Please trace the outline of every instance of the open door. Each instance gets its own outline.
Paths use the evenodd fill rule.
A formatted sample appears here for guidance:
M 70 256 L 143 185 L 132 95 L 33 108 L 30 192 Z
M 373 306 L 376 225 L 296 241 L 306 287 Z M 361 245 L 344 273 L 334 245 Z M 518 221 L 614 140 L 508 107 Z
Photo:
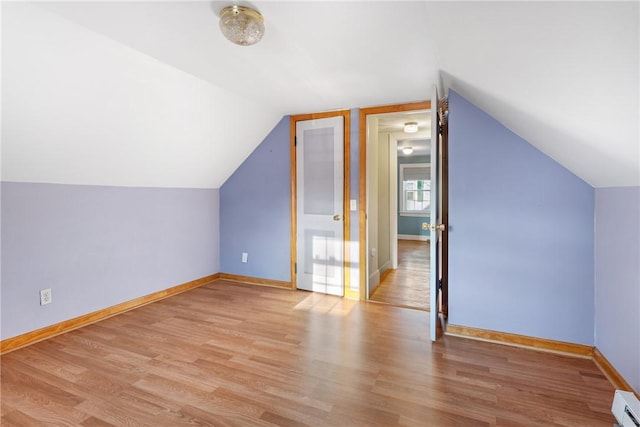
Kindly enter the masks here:
M 443 185 L 446 177 L 443 173 L 444 169 L 442 153 L 441 152 L 443 145 L 440 111 L 438 100 L 437 86 L 433 86 L 431 103 L 432 107 L 431 122 L 431 201 L 430 212 L 431 218 L 430 229 L 431 233 L 430 256 L 430 336 L 432 341 L 436 340 L 443 334 L 443 326 L 440 322 L 442 305 L 442 299 L 441 284 L 446 281 L 446 276 L 443 281 L 443 273 L 445 277 L 447 272 L 443 268 L 443 259 L 447 257 L 442 245 L 442 237 L 446 230 L 446 226 L 443 219 L 443 196 L 447 189 Z

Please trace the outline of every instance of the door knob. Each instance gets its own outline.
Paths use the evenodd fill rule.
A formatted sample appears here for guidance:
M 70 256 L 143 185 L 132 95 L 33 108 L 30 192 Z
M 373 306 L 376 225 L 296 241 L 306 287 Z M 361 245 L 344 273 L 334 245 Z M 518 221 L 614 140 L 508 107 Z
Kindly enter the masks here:
M 445 231 L 446 227 L 444 224 L 439 224 L 435 225 L 431 224 L 430 226 L 430 230 L 433 231 Z
M 341 215 L 337 214 L 333 216 L 333 220 L 336 221 L 340 221 L 341 219 Z

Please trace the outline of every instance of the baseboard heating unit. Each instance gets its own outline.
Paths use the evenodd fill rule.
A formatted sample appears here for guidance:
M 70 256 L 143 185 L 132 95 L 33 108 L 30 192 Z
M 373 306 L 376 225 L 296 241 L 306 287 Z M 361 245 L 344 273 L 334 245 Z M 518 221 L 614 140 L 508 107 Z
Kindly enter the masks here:
M 622 427 L 640 427 L 640 402 L 632 392 L 628 392 L 616 390 L 614 395 L 614 399 L 612 405 L 612 412 L 618 423 L 617 426 Z

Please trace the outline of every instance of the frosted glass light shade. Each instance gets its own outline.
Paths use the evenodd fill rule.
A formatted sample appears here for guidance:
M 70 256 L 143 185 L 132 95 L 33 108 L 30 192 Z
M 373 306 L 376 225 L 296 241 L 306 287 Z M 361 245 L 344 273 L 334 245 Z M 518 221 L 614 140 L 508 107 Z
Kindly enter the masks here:
M 245 46 L 252 45 L 260 41 L 265 31 L 264 20 L 261 14 L 255 10 L 247 7 L 234 5 L 223 8 L 220 13 L 220 18 L 219 25 L 222 33 L 227 39 L 236 44 Z
M 411 147 L 404 147 L 402 150 L 403 154 L 408 155 L 412 154 L 413 150 L 413 148 Z
M 404 132 L 407 133 L 414 133 L 418 131 L 418 123 L 416 122 L 408 122 L 404 124 Z

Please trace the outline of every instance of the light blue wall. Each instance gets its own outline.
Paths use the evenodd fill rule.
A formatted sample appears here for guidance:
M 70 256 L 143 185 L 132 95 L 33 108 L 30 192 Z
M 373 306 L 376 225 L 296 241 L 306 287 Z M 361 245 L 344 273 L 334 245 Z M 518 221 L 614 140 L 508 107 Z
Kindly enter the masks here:
M 451 90 L 449 96 L 449 185 L 449 287 L 450 322 L 454 324 L 589 345 L 594 345 L 594 192 L 593 188 Z
M 640 208 L 640 186 L 626 188 L 599 188 L 595 190 L 595 222 L 596 226 L 595 239 L 596 268 L 595 273 L 595 345 L 637 392 L 640 392 Z
M 221 272 L 226 273 L 280 281 L 290 281 L 290 225 L 291 221 L 290 206 L 290 117 L 285 115 L 263 141 L 223 185 L 220 190 L 220 238 L 221 254 L 220 258 Z M 242 252 L 248 252 L 248 263 L 241 263 Z
M 430 216 L 422 216 L 418 217 L 412 216 L 403 216 L 398 213 L 398 229 L 397 231 L 399 235 L 416 235 L 430 236 L 430 230 L 422 230 L 422 222 L 430 222 Z M 397 182 L 400 183 L 400 164 L 423 163 L 430 163 L 430 156 L 425 155 L 423 156 L 406 156 L 398 155 L 398 166 L 397 170 L 398 174 L 397 178 Z M 398 212 L 400 212 L 400 201 L 401 193 L 399 192 L 400 197 L 398 197 Z
M 218 190 L 113 187 L 2 182 L 1 187 L 1 265 L 1 338 L 5 339 L 162 290 L 219 272 L 218 207 Z M 39 289 L 52 288 L 52 304 L 39 306 Z
M 401 235 L 426 236 L 429 236 L 430 234 L 429 230 L 422 230 L 422 223 L 429 223 L 431 217 L 425 216 L 416 217 L 414 216 L 398 216 L 398 234 Z

